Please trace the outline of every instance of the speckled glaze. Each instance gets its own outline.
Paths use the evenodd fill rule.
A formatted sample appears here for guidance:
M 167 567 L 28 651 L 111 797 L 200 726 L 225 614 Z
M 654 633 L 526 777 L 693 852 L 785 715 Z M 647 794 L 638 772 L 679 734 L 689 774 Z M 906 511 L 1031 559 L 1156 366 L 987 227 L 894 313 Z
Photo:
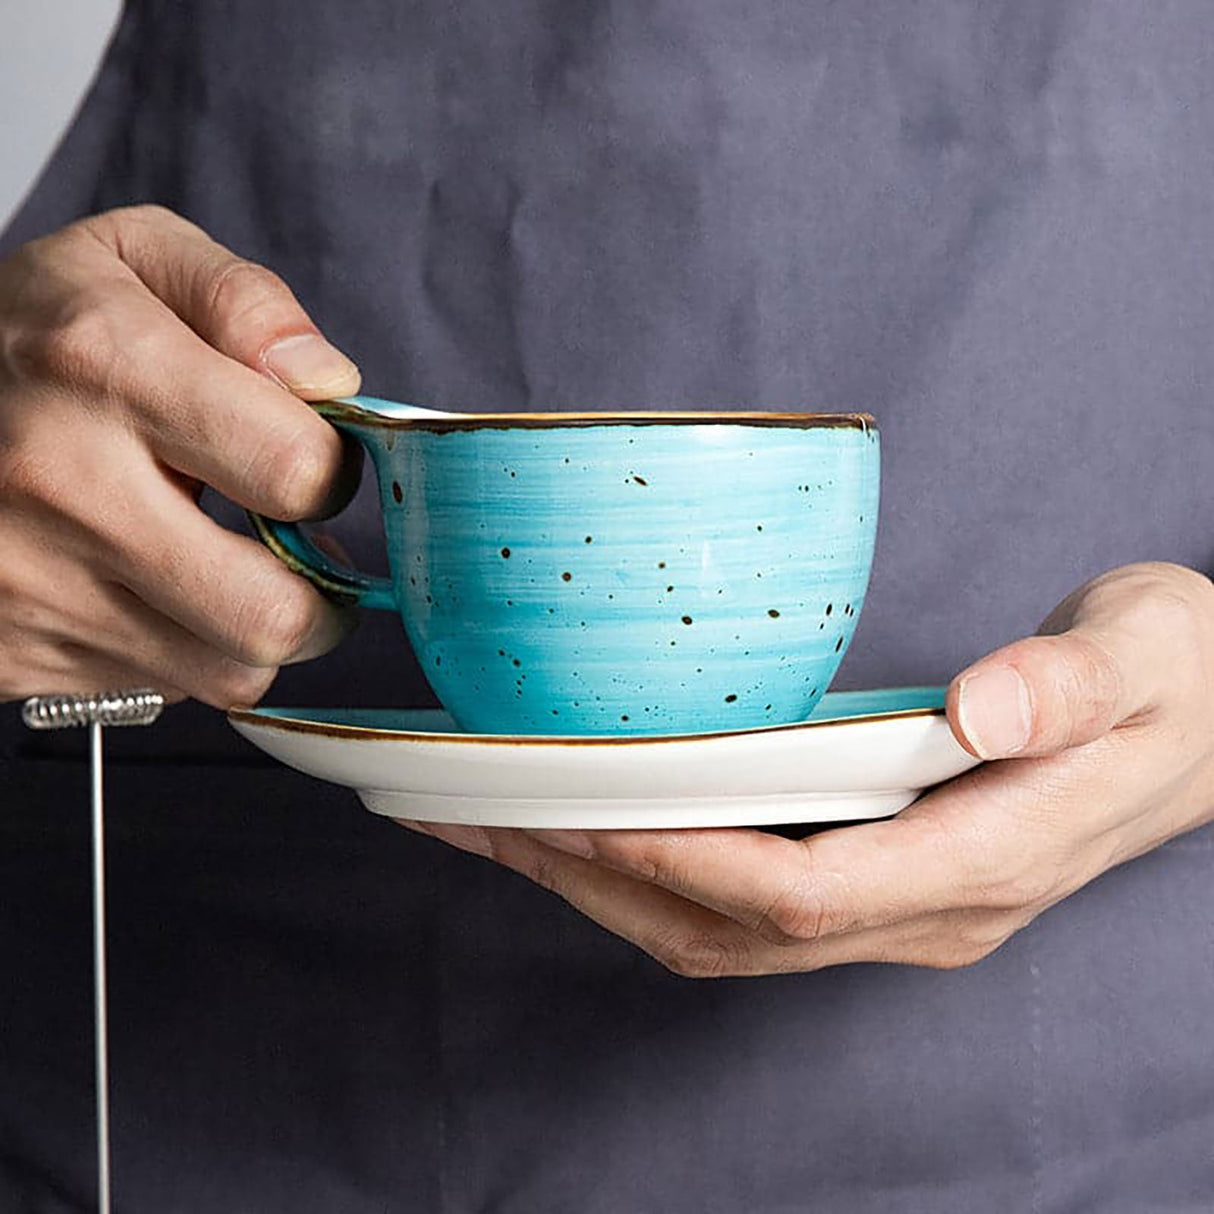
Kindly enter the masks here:
M 281 557 L 334 592 L 371 606 L 397 609 L 437 696 L 463 729 L 481 733 L 565 735 L 637 735 L 737 729 L 803 720 L 822 697 L 847 649 L 862 607 L 873 555 L 878 506 L 879 438 L 871 419 L 861 415 L 726 414 L 492 415 L 443 420 L 409 418 L 402 407 L 362 397 L 321 406 L 321 412 L 363 442 L 378 473 L 392 581 L 351 577 L 316 552 L 297 529 L 260 520 L 262 534 Z

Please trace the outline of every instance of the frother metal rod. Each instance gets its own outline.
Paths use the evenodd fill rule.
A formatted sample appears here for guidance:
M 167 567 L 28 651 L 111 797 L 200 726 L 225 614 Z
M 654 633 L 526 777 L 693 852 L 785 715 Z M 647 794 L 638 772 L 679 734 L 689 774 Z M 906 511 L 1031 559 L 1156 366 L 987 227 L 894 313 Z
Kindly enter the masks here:
M 52 730 L 88 725 L 90 733 L 92 872 L 96 1138 L 97 1162 L 97 1214 L 111 1214 L 111 1155 L 110 1140 L 106 907 L 103 762 L 103 726 L 108 725 L 145 725 L 154 722 L 164 707 L 164 698 L 154 691 L 138 691 L 86 697 L 70 696 L 39 697 L 26 701 L 23 710 L 24 723 L 33 730 Z
M 90 725 L 92 792 L 93 923 L 95 1073 L 96 1122 L 99 1214 L 111 1214 L 111 1168 L 108 1059 L 108 1003 L 107 982 L 104 808 L 103 771 L 103 730 L 99 721 L 94 720 Z

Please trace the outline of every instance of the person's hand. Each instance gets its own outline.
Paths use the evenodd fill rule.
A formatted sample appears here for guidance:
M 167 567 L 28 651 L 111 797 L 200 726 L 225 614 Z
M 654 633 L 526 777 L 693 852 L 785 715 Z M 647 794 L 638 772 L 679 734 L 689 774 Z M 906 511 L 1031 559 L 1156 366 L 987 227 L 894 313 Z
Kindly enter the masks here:
M 1178 566 L 1146 563 L 1110 572 L 1077 591 L 1056 609 L 1036 636 L 999 649 L 960 674 L 948 689 L 948 719 L 959 741 L 987 764 L 925 796 L 894 819 L 832 830 L 795 841 L 753 830 L 541 832 L 405 824 L 522 872 L 681 975 L 744 975 L 807 970 L 848 962 L 881 960 L 949 969 L 978 961 L 1047 908 L 1108 869 L 1214 817 L 1214 588 L 1206 578 Z
M 356 392 L 358 369 L 324 340 L 281 279 L 225 250 L 192 224 L 158 207 L 139 207 L 105 213 L 24 246 L 0 265 L 0 701 L 34 694 L 152 685 L 175 700 L 188 695 L 218 706 L 257 702 L 282 664 L 325 653 L 348 632 L 347 618 L 254 540 L 228 532 L 210 520 L 196 504 L 202 485 L 276 519 L 295 520 L 329 513 L 347 495 L 357 470 L 335 431 L 301 402 Z

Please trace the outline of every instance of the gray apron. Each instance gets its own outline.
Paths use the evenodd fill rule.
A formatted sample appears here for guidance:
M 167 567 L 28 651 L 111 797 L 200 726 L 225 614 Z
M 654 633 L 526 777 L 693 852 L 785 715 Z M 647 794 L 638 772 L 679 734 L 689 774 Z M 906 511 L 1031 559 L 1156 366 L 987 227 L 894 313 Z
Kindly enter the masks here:
M 1214 209 L 1214 7 L 1205 0 L 864 0 L 809 3 L 313 0 L 132 2 L 84 108 L 5 240 L 5 248 L 87 212 L 135 201 L 163 202 L 287 278 L 322 327 L 360 362 L 371 393 L 476 410 L 700 406 L 872 410 L 883 428 L 884 512 L 871 595 L 839 685 L 940 682 L 985 650 L 1032 630 L 1056 600 L 1101 570 L 1136 559 L 1170 559 L 1209 571 L 1214 544 Z M 1205 1211 L 1214 1203 L 1214 829 L 1199 831 L 1103 877 L 973 968 L 951 974 L 858 965 L 805 976 L 699 984 L 676 978 L 519 878 L 363 814 L 351 796 L 270 765 L 230 738 L 218 715 L 187 705 L 146 734 L 115 738 L 111 788 L 115 1193 L 118 1209 L 169 1214 L 778 1212 Z M 92 1180 L 85 777 L 79 738 L 24 738 L 10 709 L 0 732 L 0 1211 L 43 1214 L 87 1210 Z M 427 702 L 393 620 L 374 620 L 339 655 L 283 674 L 276 702 Z M 375 552 L 377 527 L 366 495 L 352 520 L 356 556 Z

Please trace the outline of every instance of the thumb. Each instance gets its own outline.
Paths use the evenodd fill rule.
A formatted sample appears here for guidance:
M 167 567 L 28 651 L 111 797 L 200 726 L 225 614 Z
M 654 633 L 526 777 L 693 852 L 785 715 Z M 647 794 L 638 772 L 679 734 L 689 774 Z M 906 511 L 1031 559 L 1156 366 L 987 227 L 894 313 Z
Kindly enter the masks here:
M 1080 621 L 1059 635 L 1033 637 L 1015 642 L 987 656 L 956 677 L 949 688 L 946 702 L 949 721 L 960 743 L 977 757 L 986 760 L 1047 755 L 1086 744 L 1102 736 L 1150 703 L 1151 687 L 1141 654 L 1128 649 L 1123 638 Z
M 274 380 L 295 395 L 310 401 L 357 392 L 360 375 L 354 363 L 325 339 L 284 282 L 267 268 L 240 258 L 187 220 L 160 206 L 140 206 L 107 212 L 86 221 L 88 226 L 166 306 L 215 349 Z

